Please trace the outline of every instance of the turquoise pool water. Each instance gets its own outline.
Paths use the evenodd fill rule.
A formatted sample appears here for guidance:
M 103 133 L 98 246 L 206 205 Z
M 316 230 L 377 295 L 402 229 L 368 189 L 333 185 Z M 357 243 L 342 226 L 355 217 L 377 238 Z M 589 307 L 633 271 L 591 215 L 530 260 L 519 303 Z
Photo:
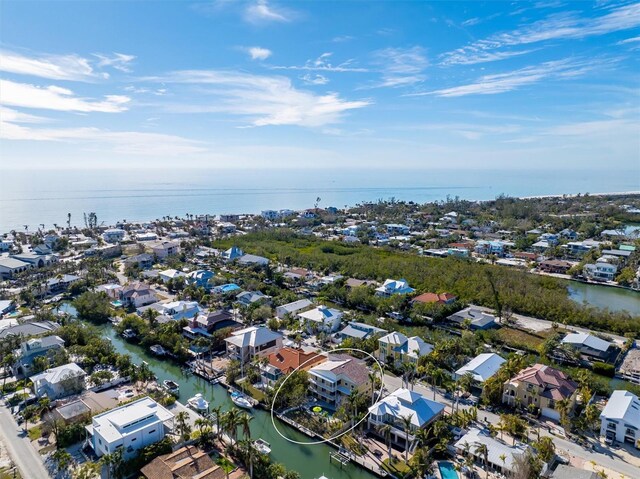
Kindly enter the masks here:
M 453 463 L 449 462 L 438 462 L 438 466 L 442 479 L 459 479 L 458 474 L 455 469 Z

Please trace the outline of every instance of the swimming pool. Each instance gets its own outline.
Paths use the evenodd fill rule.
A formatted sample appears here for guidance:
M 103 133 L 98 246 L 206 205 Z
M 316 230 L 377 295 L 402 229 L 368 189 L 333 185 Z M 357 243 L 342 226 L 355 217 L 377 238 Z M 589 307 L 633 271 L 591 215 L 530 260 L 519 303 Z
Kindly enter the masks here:
M 453 463 L 449 462 L 438 462 L 438 466 L 442 479 L 459 479 L 459 476 L 454 467 Z

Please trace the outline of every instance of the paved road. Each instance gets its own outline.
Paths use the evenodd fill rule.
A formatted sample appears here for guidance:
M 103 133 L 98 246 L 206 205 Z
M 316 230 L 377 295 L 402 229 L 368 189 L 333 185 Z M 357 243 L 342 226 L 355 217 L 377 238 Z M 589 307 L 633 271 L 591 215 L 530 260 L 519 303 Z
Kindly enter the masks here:
M 0 439 L 6 447 L 14 463 L 18 468 L 23 478 L 36 479 L 49 479 L 50 477 L 43 464 L 41 456 L 35 450 L 29 442 L 28 436 L 24 435 L 12 416 L 6 407 L 0 405 Z
M 579 458 L 587 462 L 593 461 L 600 466 L 626 475 L 633 479 L 640 478 L 640 468 L 636 465 L 629 463 L 624 455 L 620 454 L 614 449 L 613 450 L 597 444 L 594 451 L 588 450 L 577 444 L 569 440 L 553 435 L 543 428 L 540 431 L 541 436 L 548 436 L 552 438 L 556 448 L 557 453 L 567 458 L 571 456 Z M 402 387 L 402 382 L 401 378 L 389 376 L 385 373 L 384 382 L 386 388 L 391 391 Z M 418 383 L 414 385 L 414 390 L 431 400 L 434 399 L 434 395 L 433 388 L 423 384 Z M 486 420 L 493 424 L 498 424 L 499 420 L 499 415 L 483 410 L 478 410 L 478 420 Z M 438 392 L 436 392 L 435 397 L 436 401 L 446 405 L 446 411 L 451 412 L 451 402 Z M 469 408 L 470 406 L 460 404 L 459 407 L 463 409 Z M 537 439 L 532 434 L 531 439 Z

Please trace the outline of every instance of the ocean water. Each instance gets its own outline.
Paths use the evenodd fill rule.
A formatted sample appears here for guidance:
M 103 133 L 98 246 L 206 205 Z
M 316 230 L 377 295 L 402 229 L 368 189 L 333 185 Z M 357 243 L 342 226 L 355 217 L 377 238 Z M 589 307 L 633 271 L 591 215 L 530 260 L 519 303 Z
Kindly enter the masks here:
M 124 219 L 131 221 L 150 220 L 164 216 L 182 216 L 186 214 L 254 213 L 266 209 L 293 209 L 312 208 L 318 197 L 320 207 L 353 205 L 360 202 L 394 198 L 401 200 L 424 202 L 444 199 L 448 196 L 476 200 L 492 199 L 501 194 L 516 196 L 632 191 L 640 190 L 640 180 L 638 174 L 622 175 L 613 170 L 465 170 L 430 169 L 418 170 L 319 169 L 315 170 L 201 170 L 189 169 L 162 170 L 149 168 L 129 170 L 71 170 L 3 171 L 0 189 L 0 232 L 23 229 L 26 224 L 31 231 L 44 224 L 45 228 L 65 224 L 70 212 L 72 225 L 83 226 L 83 213 L 96 212 L 99 223 L 111 224 Z

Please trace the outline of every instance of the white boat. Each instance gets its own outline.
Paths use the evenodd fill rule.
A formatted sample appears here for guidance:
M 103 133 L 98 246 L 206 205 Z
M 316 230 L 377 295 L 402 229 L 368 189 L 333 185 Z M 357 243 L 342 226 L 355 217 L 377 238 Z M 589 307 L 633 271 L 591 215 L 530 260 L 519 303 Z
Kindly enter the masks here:
M 162 384 L 164 389 L 168 391 L 170 393 L 177 397 L 179 397 L 179 386 L 175 381 L 169 380 L 164 380 Z
M 208 410 L 209 406 L 209 402 L 205 400 L 201 393 L 197 393 L 194 397 L 190 398 L 187 402 L 188 406 L 195 410 L 199 412 L 203 412 Z
M 255 447 L 260 453 L 267 455 L 271 453 L 271 451 L 270 444 L 261 438 L 260 438 L 253 442 Z
M 150 347 L 151 352 L 159 356 L 163 356 L 166 354 L 166 350 L 160 345 L 154 345 Z
M 231 399 L 233 403 L 237 406 L 241 408 L 247 409 L 251 409 L 253 406 L 250 400 L 243 394 L 239 392 L 235 391 L 231 393 Z

